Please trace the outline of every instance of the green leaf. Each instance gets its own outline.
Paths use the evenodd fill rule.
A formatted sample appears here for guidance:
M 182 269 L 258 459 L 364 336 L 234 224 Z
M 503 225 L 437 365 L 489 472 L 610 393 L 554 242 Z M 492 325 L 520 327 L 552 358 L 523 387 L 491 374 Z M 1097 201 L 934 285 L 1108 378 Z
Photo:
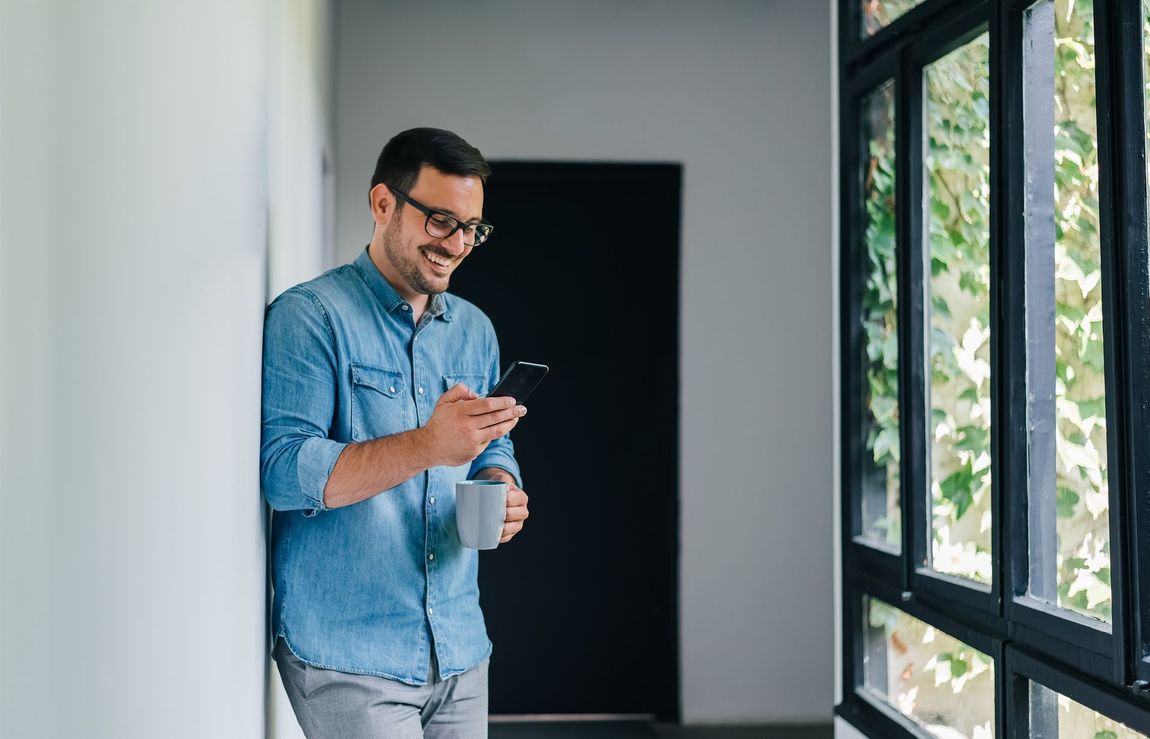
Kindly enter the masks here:
M 1079 557 L 1067 557 L 1063 562 L 1063 570 L 1068 573 L 1073 573 L 1074 571 L 1084 569 L 1086 566 L 1086 559 Z
M 1058 518 L 1073 518 L 1075 514 L 1075 508 L 1080 501 L 1080 497 L 1075 491 L 1059 485 L 1056 492 L 1056 514 Z
M 944 298 L 938 294 L 932 293 L 931 300 L 932 310 L 936 313 L 950 320 L 952 316 L 949 306 Z
M 1080 352 L 1080 357 L 1083 363 L 1100 373 L 1104 372 L 1104 358 L 1103 345 L 1102 341 L 1097 341 L 1087 340 Z
M 963 271 L 959 278 L 959 286 L 974 297 L 979 297 L 984 293 L 984 289 L 981 276 L 973 271 Z
M 899 434 L 897 428 L 886 427 L 880 431 L 875 439 L 873 447 L 873 455 L 875 463 L 882 464 L 899 461 Z
M 1081 400 L 1077 401 L 1080 414 L 1084 420 L 1092 417 L 1105 418 L 1105 397 L 1089 400 Z
M 955 520 L 961 519 L 973 502 L 974 486 L 974 477 L 969 462 L 943 480 L 940 484 L 940 490 L 943 498 L 951 502 L 955 507 Z
M 969 451 L 980 452 L 988 448 L 990 430 L 984 427 L 973 425 L 966 425 L 958 428 L 959 438 L 953 447 L 956 449 Z
M 1066 603 L 1073 608 L 1084 611 L 1089 610 L 1089 600 L 1086 591 L 1084 590 L 1078 592 L 1067 600 Z
M 1079 322 L 1086 314 L 1084 310 L 1078 306 L 1069 304 L 1059 301 L 1057 304 L 1057 315 L 1066 317 L 1075 322 Z

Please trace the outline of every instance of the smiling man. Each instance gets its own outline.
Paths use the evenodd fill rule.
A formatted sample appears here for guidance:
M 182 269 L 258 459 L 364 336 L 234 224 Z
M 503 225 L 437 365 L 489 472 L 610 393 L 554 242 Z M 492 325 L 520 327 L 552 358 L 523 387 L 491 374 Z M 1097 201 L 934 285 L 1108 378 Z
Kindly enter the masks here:
M 501 479 L 510 487 L 501 544 L 518 534 L 529 512 L 508 434 L 527 410 L 509 398 L 480 398 L 498 379 L 500 360 L 494 329 L 479 308 L 446 292 L 452 271 L 491 235 L 492 227 L 482 220 L 483 186 L 490 169 L 480 152 L 452 132 L 421 127 L 396 135 L 381 152 L 368 196 L 374 224 L 371 242 L 355 261 L 286 291 L 269 306 L 265 320 L 261 478 L 264 495 L 273 509 L 272 544 L 274 654 L 296 716 L 308 737 L 485 737 L 487 733 L 487 662 L 492 650 L 479 605 L 476 551 L 462 548 L 455 526 L 454 485 L 466 478 Z

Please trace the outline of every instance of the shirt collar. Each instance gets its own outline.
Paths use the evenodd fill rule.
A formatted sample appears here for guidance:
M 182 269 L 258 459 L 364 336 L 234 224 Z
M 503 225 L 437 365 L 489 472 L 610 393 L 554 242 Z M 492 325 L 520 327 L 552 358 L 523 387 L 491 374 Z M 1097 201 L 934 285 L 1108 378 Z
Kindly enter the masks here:
M 372 260 L 366 247 L 356 259 L 353 264 L 369 287 L 383 305 L 388 313 L 396 311 L 406 302 L 381 273 Z M 441 318 L 446 321 L 451 321 L 452 317 L 449 308 L 449 301 L 446 294 L 441 293 L 432 295 L 425 313 L 433 318 Z

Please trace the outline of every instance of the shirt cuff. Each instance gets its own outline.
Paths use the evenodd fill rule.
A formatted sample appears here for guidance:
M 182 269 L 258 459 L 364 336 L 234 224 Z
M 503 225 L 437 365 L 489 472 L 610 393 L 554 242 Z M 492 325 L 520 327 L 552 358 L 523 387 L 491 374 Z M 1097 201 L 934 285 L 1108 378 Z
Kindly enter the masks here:
M 486 453 L 476 459 L 473 463 L 469 477 L 472 477 L 481 470 L 488 468 L 499 468 L 509 473 L 515 480 L 518 487 L 523 488 L 523 483 L 517 463 L 513 459 L 509 459 L 505 455 L 499 454 L 487 455 Z
M 347 444 L 333 441 L 325 438 L 314 437 L 305 440 L 298 450 L 297 471 L 300 491 L 311 504 L 312 516 L 316 512 L 327 510 L 323 494 L 332 470 L 338 458 Z

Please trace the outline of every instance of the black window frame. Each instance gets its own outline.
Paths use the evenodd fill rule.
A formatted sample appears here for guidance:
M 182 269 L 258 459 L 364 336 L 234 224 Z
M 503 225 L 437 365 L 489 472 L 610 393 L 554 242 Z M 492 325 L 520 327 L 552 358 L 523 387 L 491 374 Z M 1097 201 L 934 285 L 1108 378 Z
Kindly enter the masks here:
M 1143 0 L 1095 0 L 1095 27 L 1103 302 L 1112 600 L 1112 627 L 1026 597 L 1029 574 L 1026 302 L 1026 96 L 1043 94 L 1024 87 L 1024 12 L 1039 0 L 925 0 L 867 39 L 860 38 L 860 0 L 839 0 L 840 266 L 842 504 L 842 698 L 836 713 L 872 736 L 925 736 L 911 721 L 862 692 L 862 597 L 874 596 L 994 657 L 997 737 L 1026 737 L 1027 724 L 1016 716 L 1032 679 L 1133 727 L 1150 726 L 1150 255 L 1147 245 L 1147 122 L 1143 90 Z M 992 536 L 993 578 L 988 588 L 926 568 L 931 531 L 926 434 L 925 322 L 928 318 L 923 245 L 923 68 L 986 31 L 990 33 L 990 173 Z M 862 479 L 865 469 L 864 346 L 859 313 L 865 270 L 861 102 L 888 80 L 894 81 L 897 313 L 899 360 L 901 548 L 898 553 L 860 538 Z

